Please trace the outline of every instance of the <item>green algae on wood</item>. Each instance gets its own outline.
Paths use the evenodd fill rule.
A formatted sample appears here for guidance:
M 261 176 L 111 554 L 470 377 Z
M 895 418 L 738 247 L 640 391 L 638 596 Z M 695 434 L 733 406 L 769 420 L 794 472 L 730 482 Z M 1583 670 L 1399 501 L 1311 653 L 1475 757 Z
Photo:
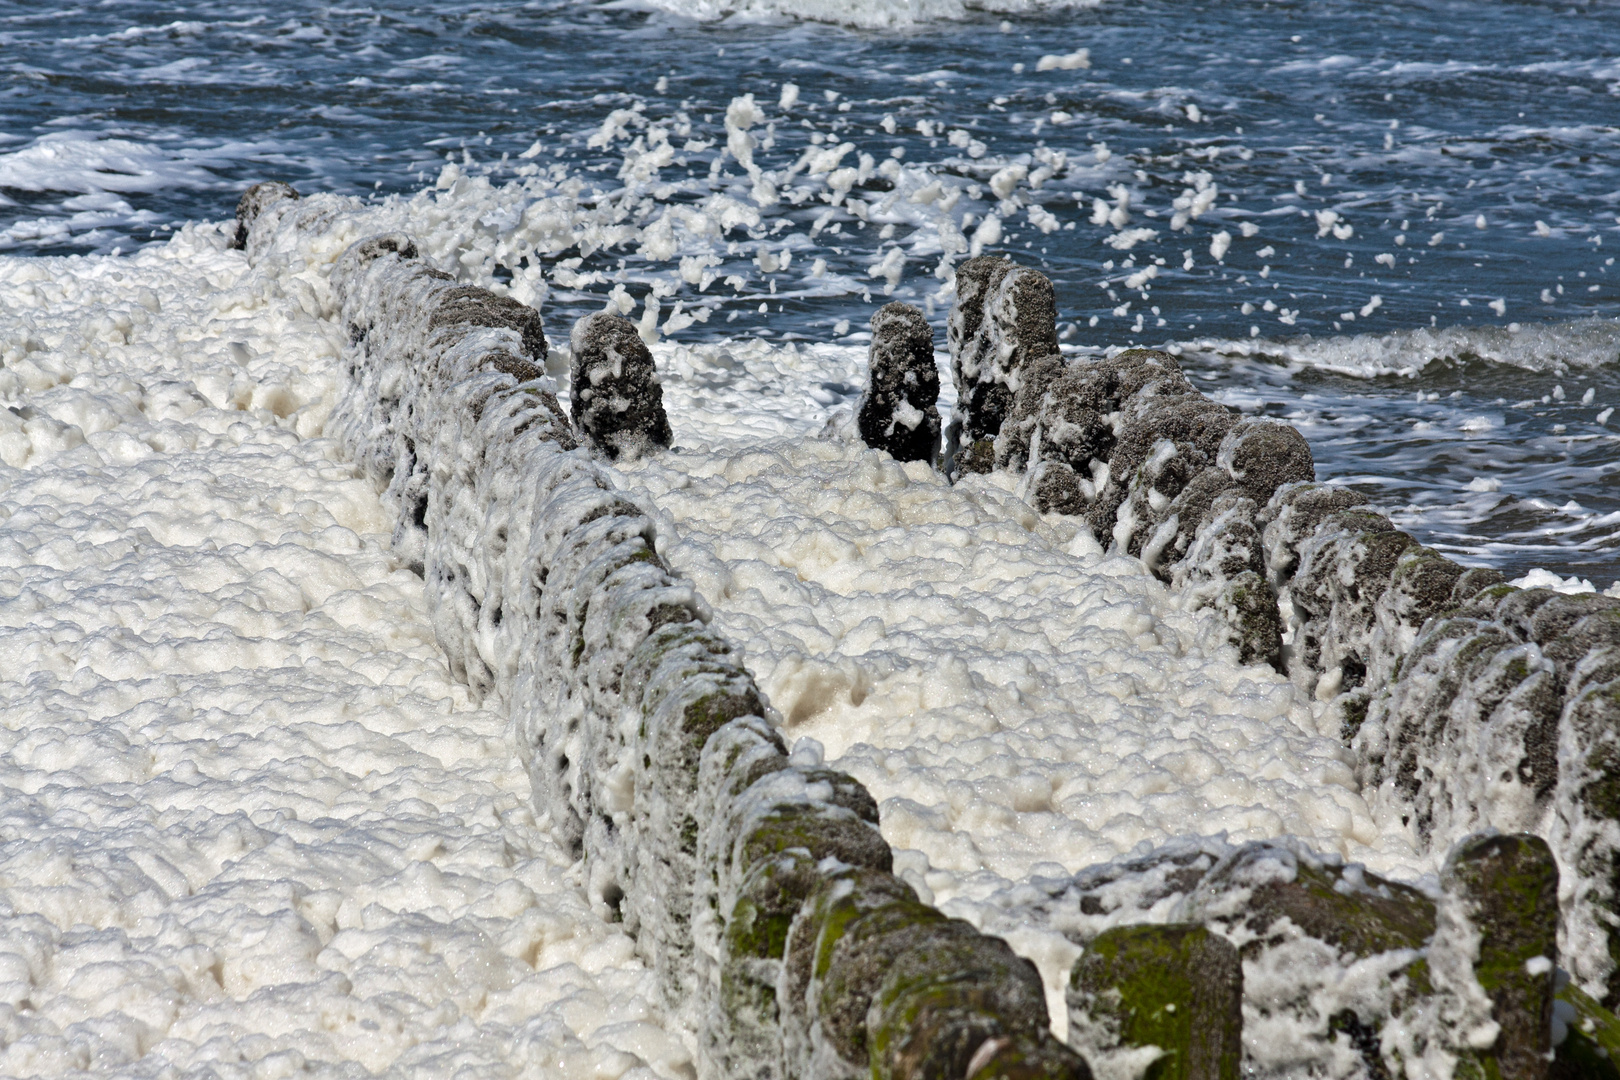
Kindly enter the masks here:
M 1495 1042 L 1482 1053 L 1485 1074 L 1493 1080 L 1540 1080 L 1545 1076 L 1551 1035 L 1558 907 L 1558 869 L 1546 841 L 1532 835 L 1486 835 L 1467 838 L 1452 851 L 1443 872 L 1442 883 L 1462 904 L 1468 918 L 1480 935 L 1474 974 L 1492 1001 L 1492 1017 L 1500 1027 Z
M 1223 586 L 1215 606 L 1225 619 L 1238 650 L 1240 663 L 1245 665 L 1263 662 L 1282 671 L 1281 634 L 1282 626 L 1275 592 L 1259 573 L 1249 569 L 1234 577 Z
M 1620 1080 L 1620 1019 L 1572 983 L 1563 987 L 1555 994 L 1554 1059 L 1546 1080 Z
M 896 947 L 895 933 L 911 926 L 943 921 L 944 915 L 918 901 L 912 888 L 891 874 L 872 868 L 836 867 L 822 877 L 794 920 L 787 943 L 779 986 L 782 1004 L 784 1052 L 790 1064 L 803 1074 L 815 1073 L 814 1058 L 826 1065 L 829 1051 L 844 1071 L 857 1072 L 868 1069 L 866 1021 L 870 1004 Z
M 986 1039 L 1042 1031 L 1050 1025 L 1040 976 L 1031 962 L 1016 955 L 1004 941 L 981 934 L 962 920 L 951 919 L 909 929 L 897 946 L 868 1014 L 868 1046 L 873 1080 L 915 1080 L 962 1077 Z
M 1238 951 L 1231 943 L 1202 926 L 1181 924 L 1112 927 L 1095 938 L 1073 968 L 1068 995 L 1071 1014 L 1082 1017 L 1088 1037 L 1109 1042 L 1098 1050 L 1112 1050 L 1124 1047 L 1157 1047 L 1162 1053 L 1148 1067 L 1143 1080 L 1238 1080 L 1242 1054 L 1242 974 Z
M 970 1062 L 963 1080 L 1092 1080 L 1091 1069 L 1082 1057 L 1044 1032 L 1037 1031 L 996 1038 L 982 1043 Z

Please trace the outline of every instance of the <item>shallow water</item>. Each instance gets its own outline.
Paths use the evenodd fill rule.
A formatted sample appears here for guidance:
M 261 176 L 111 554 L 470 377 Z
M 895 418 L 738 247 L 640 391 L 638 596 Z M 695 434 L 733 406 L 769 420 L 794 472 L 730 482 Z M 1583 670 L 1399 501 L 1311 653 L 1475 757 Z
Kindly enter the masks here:
M 129 250 L 186 219 L 224 217 L 245 183 L 275 175 L 305 189 L 407 195 L 433 183 L 446 161 L 504 183 L 525 164 L 584 181 L 581 203 L 625 202 L 632 229 L 600 247 L 546 254 L 552 338 L 617 284 L 636 302 L 670 277 L 640 231 L 663 212 L 724 192 L 749 207 L 751 183 L 733 161 L 710 173 L 727 142 L 726 108 L 740 94 L 756 95 L 753 158 L 784 196 L 760 209 L 762 221 L 709 237 L 679 234 L 676 255 L 714 257 L 712 287 L 679 281 L 661 299 L 707 316 L 677 335 L 849 338 L 885 294 L 884 258 L 897 275 L 892 296 L 945 312 L 942 258 L 956 241 L 1037 264 L 1055 280 L 1068 345 L 1090 348 L 1175 342 L 1211 393 L 1233 405 L 1289 418 L 1311 438 L 1321 476 L 1361 486 L 1425 543 L 1517 574 L 1537 565 L 1606 585 L 1620 573 L 1620 507 L 1610 406 L 1620 404 L 1615 249 L 1619 242 L 1620 5 L 1264 3 L 1107 3 L 865 31 L 780 17 L 700 22 L 632 3 L 484 3 L 449 11 L 426 6 L 220 3 L 0 7 L 0 250 L 17 253 Z M 852 145 L 841 165 L 872 155 L 845 198 L 789 171 L 817 141 Z M 644 178 L 627 171 L 625 144 L 659 126 L 670 132 L 671 159 Z M 937 180 L 950 207 L 917 195 Z M 615 110 L 637 110 L 605 134 Z

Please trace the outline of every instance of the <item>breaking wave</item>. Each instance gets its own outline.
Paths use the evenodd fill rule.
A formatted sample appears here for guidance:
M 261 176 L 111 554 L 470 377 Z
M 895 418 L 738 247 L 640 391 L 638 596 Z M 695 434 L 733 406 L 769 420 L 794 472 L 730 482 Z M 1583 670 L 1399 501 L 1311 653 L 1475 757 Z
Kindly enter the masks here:
M 1359 378 L 1416 374 L 1435 361 L 1479 361 L 1510 366 L 1532 372 L 1554 374 L 1600 368 L 1620 363 L 1620 319 L 1584 318 L 1569 321 L 1505 326 L 1458 326 L 1315 338 L 1307 334 L 1292 339 L 1203 339 L 1180 344 L 1185 352 L 1263 359 Z

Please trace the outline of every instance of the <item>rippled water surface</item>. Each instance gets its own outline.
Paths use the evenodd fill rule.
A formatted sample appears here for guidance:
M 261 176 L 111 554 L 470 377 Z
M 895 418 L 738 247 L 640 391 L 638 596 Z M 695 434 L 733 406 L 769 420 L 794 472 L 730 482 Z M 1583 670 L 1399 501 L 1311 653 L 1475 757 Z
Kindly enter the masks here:
M 1056 282 L 1066 343 L 1081 348 L 1173 343 L 1210 392 L 1232 406 L 1288 418 L 1310 437 L 1322 476 L 1362 487 L 1419 537 L 1473 562 L 1588 576 L 1601 588 L 1620 576 L 1620 424 L 1607 412 L 1620 396 L 1620 4 L 1118 2 L 991 13 L 872 31 L 777 17 L 697 21 L 644 5 L 543 2 L 448 5 L 0 4 L 0 250 L 10 254 L 103 252 L 160 239 L 180 220 L 226 216 L 245 183 L 276 176 L 304 189 L 404 197 L 434 184 L 447 163 L 506 184 L 522 169 L 581 181 L 581 201 L 622 206 L 629 231 L 603 246 L 544 253 L 552 337 L 617 285 L 638 302 L 653 288 L 707 317 L 681 336 L 848 337 L 890 289 L 944 321 L 950 265 L 974 246 L 1038 265 Z M 674 253 L 652 250 L 642 229 L 722 192 L 761 216 L 707 237 L 681 232 Z M 726 109 L 742 94 L 755 95 L 752 160 L 774 187 L 764 200 L 727 148 Z M 629 145 L 666 133 L 669 159 L 635 173 Z M 670 259 L 702 255 L 713 283 L 670 281 Z M 844 144 L 845 181 L 809 158 Z

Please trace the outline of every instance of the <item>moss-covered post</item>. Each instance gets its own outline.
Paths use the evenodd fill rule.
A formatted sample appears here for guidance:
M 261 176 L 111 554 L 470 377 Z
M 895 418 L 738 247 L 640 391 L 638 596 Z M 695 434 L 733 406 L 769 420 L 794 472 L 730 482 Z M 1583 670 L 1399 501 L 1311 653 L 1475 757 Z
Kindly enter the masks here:
M 890 962 L 872 1000 L 865 1025 L 872 1080 L 940 1080 L 997 1075 L 1043 1077 L 1049 1080 L 1091 1080 L 1091 1072 L 1083 1057 L 1052 1039 L 1041 980 L 1034 964 L 1014 954 L 1004 941 L 978 933 L 966 922 L 952 919 L 923 924 L 913 923 L 890 937 Z
M 1522 834 L 1473 836 L 1462 841 L 1448 857 L 1442 883 L 1461 903 L 1481 938 L 1474 973 L 1493 1002 L 1493 1017 L 1500 1029 L 1495 1043 L 1484 1053 L 1486 1075 L 1501 1080 L 1543 1080 L 1548 1070 L 1557 950 L 1558 871 L 1548 844 L 1538 837 Z
M 1241 1058 L 1242 1012 L 1242 973 L 1238 952 L 1230 942 L 1199 925 L 1138 925 L 1110 928 L 1095 939 L 1074 967 L 1068 994 L 1072 1032 L 1085 1031 L 1083 1038 L 1099 1042 L 1096 1051 L 1156 1047 L 1163 1053 L 1148 1066 L 1143 1080 L 1238 1080 Z

